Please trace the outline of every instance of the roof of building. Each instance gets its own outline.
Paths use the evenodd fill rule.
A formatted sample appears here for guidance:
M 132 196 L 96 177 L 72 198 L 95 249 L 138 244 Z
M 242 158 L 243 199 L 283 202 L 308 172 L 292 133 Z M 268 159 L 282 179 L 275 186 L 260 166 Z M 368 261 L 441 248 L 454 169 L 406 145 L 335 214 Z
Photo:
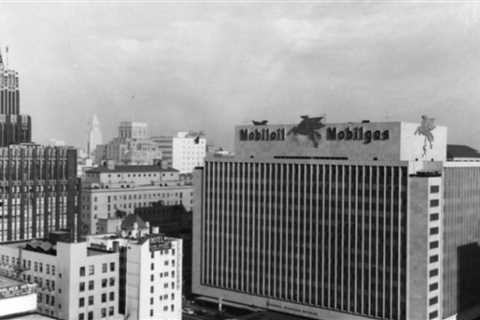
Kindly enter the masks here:
M 143 229 L 147 227 L 147 226 L 144 220 L 137 215 L 133 214 L 128 214 L 123 220 L 121 224 L 121 229 L 124 230 L 128 230 L 133 229 L 134 222 L 135 223 L 137 223 L 139 229 Z
M 469 146 L 465 145 L 449 145 L 451 144 L 447 145 L 447 159 L 458 158 L 480 158 L 480 153 L 475 149 Z
M 24 283 L 8 277 L 0 276 L 0 289 L 7 288 L 24 284 Z
M 19 320 L 45 320 L 58 319 L 53 317 L 48 316 L 35 312 L 31 313 L 27 313 L 18 315 L 11 315 L 3 317 L 0 317 L 0 319 Z
M 108 166 L 101 166 L 85 171 L 88 173 L 101 173 L 116 172 L 120 173 L 125 172 L 150 172 L 154 171 L 161 172 L 179 172 L 178 170 L 171 168 L 162 168 L 157 165 L 118 165 L 113 168 L 109 168 Z

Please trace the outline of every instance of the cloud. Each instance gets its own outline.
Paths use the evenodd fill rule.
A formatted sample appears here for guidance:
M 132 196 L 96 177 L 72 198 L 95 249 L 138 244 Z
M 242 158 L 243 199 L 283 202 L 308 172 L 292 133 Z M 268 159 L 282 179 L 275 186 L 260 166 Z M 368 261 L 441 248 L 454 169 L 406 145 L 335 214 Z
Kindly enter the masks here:
M 203 129 L 214 142 L 232 146 L 233 126 L 242 122 L 263 118 L 276 122 L 295 122 L 300 114 L 326 113 L 329 121 L 352 121 L 364 119 L 417 121 L 420 114 L 428 113 L 450 128 L 450 141 L 480 145 L 474 138 L 479 133 L 474 118 L 480 116 L 478 85 L 480 78 L 479 7 L 476 3 L 454 4 L 366 3 L 359 4 L 216 4 L 158 4 L 40 5 L 0 5 L 0 45 L 9 44 L 11 49 L 11 65 L 20 72 L 22 111 L 33 116 L 35 140 L 42 142 L 54 137 L 79 146 L 85 145 L 87 124 L 93 113 L 98 113 L 105 138 L 115 136 L 117 123 L 125 118 L 148 122 L 153 134 L 167 134 L 186 129 Z

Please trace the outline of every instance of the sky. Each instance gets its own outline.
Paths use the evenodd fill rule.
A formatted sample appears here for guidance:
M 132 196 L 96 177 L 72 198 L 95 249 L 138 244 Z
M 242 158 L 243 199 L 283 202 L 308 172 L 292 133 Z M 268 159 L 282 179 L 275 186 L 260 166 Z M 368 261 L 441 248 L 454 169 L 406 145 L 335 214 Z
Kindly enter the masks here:
M 9 66 L 20 73 L 21 111 L 33 117 L 33 141 L 44 143 L 53 138 L 81 148 L 85 147 L 89 123 L 94 113 L 98 115 L 105 141 L 116 135 L 118 123 L 123 120 L 148 122 L 151 135 L 163 135 L 185 130 L 203 130 L 210 142 L 230 148 L 233 144 L 235 125 L 266 119 L 273 123 L 297 123 L 300 115 L 326 115 L 328 122 L 404 120 L 418 123 L 422 114 L 435 118 L 438 125 L 448 126 L 449 143 L 460 143 L 480 148 L 480 2 L 364 2 L 235 2 L 131 3 L 124 2 L 41 4 L 0 3 L 0 47 L 9 46 Z

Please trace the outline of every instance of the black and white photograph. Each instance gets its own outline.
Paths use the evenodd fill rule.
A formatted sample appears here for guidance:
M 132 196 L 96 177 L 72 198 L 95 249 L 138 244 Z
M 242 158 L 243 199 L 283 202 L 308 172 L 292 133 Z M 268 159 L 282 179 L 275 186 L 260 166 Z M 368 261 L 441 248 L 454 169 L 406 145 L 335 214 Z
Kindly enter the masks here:
M 209 0 L 69 0 L 0 0 L 0 320 L 480 320 L 480 41 L 480 0 L 336 0 Z

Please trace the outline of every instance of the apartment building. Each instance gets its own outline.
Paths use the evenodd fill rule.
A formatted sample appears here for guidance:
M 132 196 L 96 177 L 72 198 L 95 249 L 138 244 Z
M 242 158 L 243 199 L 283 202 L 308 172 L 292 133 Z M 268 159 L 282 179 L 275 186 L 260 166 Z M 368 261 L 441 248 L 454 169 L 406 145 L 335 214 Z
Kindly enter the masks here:
M 65 242 L 65 238 L 58 239 L 53 236 L 47 240 L 34 240 L 26 242 L 18 242 L 0 245 L 1 271 L 29 283 L 35 283 L 38 287 L 37 300 L 39 313 L 65 320 L 124 319 L 118 312 L 119 274 L 119 256 L 118 252 L 107 251 L 88 247 L 86 242 Z
M 120 254 L 120 302 L 119 309 L 131 320 L 145 320 L 149 319 L 164 320 L 182 320 L 182 239 L 167 237 L 158 233 L 158 228 L 153 228 L 151 234 L 149 230 L 150 226 L 132 215 L 133 219 L 128 219 L 129 223 L 122 224 L 122 232 L 115 234 L 91 235 L 87 237 L 87 241 L 91 247 L 97 247 L 103 250 L 117 250 Z
M 194 168 L 198 166 L 203 166 L 205 155 L 206 157 L 207 143 L 205 136 L 200 132 L 180 132 L 175 136 L 173 137 L 172 148 L 172 161 L 173 167 L 183 173 L 193 172 Z

